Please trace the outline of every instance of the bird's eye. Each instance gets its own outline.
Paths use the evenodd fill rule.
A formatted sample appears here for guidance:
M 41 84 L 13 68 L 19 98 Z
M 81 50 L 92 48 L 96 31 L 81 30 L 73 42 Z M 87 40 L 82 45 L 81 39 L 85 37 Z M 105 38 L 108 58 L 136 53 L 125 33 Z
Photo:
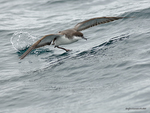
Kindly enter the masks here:
M 58 32 L 61 33 L 61 31 Z

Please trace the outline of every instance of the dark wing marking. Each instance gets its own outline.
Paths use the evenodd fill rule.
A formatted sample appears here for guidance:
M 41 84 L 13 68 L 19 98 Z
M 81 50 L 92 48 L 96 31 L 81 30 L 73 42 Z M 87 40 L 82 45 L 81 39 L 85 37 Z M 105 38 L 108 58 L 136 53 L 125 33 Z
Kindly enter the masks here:
M 75 29 L 78 31 L 81 31 L 86 29 L 97 25 L 106 23 L 116 20 L 121 19 L 126 17 L 96 17 L 98 18 L 94 18 L 87 20 L 86 20 L 77 24 L 74 28 Z
M 20 58 L 21 59 L 22 59 L 28 55 L 33 49 L 38 48 L 44 46 L 52 44 L 50 43 L 55 39 L 53 38 L 57 38 L 61 36 L 60 34 L 49 34 L 51 35 L 46 35 L 39 40 L 30 47 Z

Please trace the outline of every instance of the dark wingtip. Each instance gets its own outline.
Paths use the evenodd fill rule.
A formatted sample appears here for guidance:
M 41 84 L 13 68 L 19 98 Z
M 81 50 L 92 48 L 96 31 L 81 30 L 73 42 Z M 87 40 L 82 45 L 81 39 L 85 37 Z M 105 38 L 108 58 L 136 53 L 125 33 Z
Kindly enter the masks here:
M 19 57 L 20 60 L 24 59 L 34 48 L 32 45 L 23 55 Z

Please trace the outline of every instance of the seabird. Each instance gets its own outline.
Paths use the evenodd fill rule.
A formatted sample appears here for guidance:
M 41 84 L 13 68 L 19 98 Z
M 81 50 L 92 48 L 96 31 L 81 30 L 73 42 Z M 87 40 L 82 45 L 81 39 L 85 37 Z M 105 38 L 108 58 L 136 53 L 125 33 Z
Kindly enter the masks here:
M 34 49 L 48 45 L 54 45 L 54 47 L 56 47 L 60 49 L 62 49 L 66 51 L 70 51 L 69 49 L 65 49 L 65 48 L 59 46 L 59 45 L 63 45 L 70 44 L 77 41 L 81 39 L 83 39 L 87 40 L 87 38 L 85 38 L 81 32 L 81 31 L 97 25 L 106 23 L 116 20 L 121 19 L 126 17 L 98 17 L 96 18 L 92 18 L 79 23 L 73 28 L 61 31 L 60 32 L 56 34 L 52 34 L 46 35 L 44 36 L 32 45 L 20 58 L 21 59 L 22 59 L 27 55 Z

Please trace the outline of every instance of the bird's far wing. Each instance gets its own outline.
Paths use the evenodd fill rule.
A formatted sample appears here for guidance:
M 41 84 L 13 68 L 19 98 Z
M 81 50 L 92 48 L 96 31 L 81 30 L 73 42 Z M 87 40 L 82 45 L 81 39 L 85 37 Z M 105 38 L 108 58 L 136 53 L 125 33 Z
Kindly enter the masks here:
M 40 39 L 29 48 L 20 58 L 21 59 L 22 59 L 28 55 L 33 49 L 38 48 L 43 46 L 50 45 L 54 38 L 57 38 L 61 36 L 60 34 L 49 34 L 51 35 L 46 35 Z
M 74 28 L 75 29 L 78 31 L 81 31 L 86 29 L 97 25 L 106 23 L 116 20 L 124 18 L 125 17 L 96 17 L 98 18 L 94 18 L 87 20 L 86 20 L 77 24 Z

